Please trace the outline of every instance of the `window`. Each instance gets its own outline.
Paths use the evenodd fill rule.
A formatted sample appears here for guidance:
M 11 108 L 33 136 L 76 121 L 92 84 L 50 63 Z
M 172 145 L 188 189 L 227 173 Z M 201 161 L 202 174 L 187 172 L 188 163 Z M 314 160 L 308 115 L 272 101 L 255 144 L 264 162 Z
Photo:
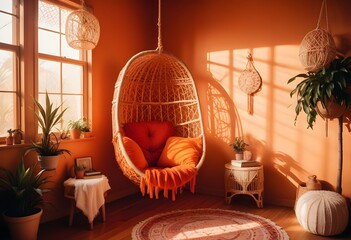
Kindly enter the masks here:
M 65 25 L 67 17 L 72 11 L 65 6 L 61 6 L 48 1 L 40 0 L 38 4 L 38 85 L 37 89 L 39 102 L 45 105 L 45 97 L 46 91 L 56 106 L 62 105 L 62 110 L 68 108 L 63 116 L 63 121 L 60 126 L 56 126 L 60 129 L 64 129 L 70 120 L 76 120 L 87 115 L 87 102 L 84 97 L 87 95 L 87 51 L 80 50 L 76 50 L 68 46 L 65 37 Z
M 20 123 L 19 108 L 19 91 L 20 93 L 19 84 L 19 46 L 18 42 L 19 20 L 19 8 L 17 0 L 1 0 L 0 3 L 0 140 L 3 140 L 7 134 L 7 130 L 11 128 L 19 128 Z
M 88 78 L 91 67 L 91 51 L 76 50 L 69 47 L 65 38 L 65 24 L 67 16 L 81 5 L 68 1 L 46 0 L 0 0 L 0 143 L 2 143 L 7 135 L 7 130 L 17 128 L 24 130 L 24 138 L 26 142 L 37 139 L 37 123 L 31 107 L 31 98 L 36 97 L 41 104 L 45 106 L 45 94 L 48 93 L 55 106 L 62 106 L 61 111 L 67 108 L 62 122 L 55 127 L 62 130 L 66 128 L 69 121 L 85 117 L 89 119 L 88 104 Z M 36 59 L 33 63 L 32 59 Z

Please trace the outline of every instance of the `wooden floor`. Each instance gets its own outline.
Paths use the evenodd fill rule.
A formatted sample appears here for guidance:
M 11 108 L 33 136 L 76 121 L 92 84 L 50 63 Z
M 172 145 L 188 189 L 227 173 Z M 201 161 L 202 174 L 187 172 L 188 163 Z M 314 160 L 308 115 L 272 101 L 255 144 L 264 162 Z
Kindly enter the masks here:
M 106 222 L 102 223 L 99 215 L 94 222 L 94 229 L 89 231 L 89 225 L 85 217 L 79 212 L 76 213 L 71 227 L 68 227 L 68 217 L 46 223 L 40 224 L 38 240 L 53 240 L 58 239 L 62 240 L 77 239 L 82 240 L 93 239 L 102 240 L 113 239 L 124 240 L 131 239 L 131 232 L 133 227 L 139 222 L 147 218 L 156 214 L 174 210 L 200 208 L 215 208 L 235 210 L 256 214 L 269 219 L 285 229 L 291 239 L 304 240 L 351 239 L 351 231 L 350 226 L 343 235 L 331 238 L 323 237 L 311 234 L 303 230 L 297 221 L 295 214 L 292 208 L 281 207 L 265 205 L 262 209 L 258 209 L 251 198 L 243 195 L 234 197 L 230 205 L 225 204 L 224 198 L 190 193 L 185 191 L 173 202 L 168 199 L 161 198 L 157 200 L 137 195 L 106 204 Z

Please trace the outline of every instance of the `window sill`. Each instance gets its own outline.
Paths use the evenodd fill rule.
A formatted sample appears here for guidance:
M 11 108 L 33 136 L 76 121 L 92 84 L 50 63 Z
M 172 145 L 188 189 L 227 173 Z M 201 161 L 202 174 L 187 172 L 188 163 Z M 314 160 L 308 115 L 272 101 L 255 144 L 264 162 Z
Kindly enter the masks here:
M 24 143 L 11 145 L 7 145 L 3 143 L 1 143 L 0 146 L 0 151 L 3 150 L 13 149 L 20 148 L 26 148 L 32 146 L 32 144 L 30 143 Z M 61 144 L 67 144 L 75 142 L 85 142 L 95 140 L 95 137 L 91 137 L 89 138 L 71 139 L 69 139 L 61 140 Z
M 21 148 L 30 147 L 31 145 L 32 144 L 24 143 L 11 145 L 7 145 L 3 143 L 1 143 L 0 146 L 0 150 L 5 150 L 10 149 Z
M 88 137 L 90 138 L 86 138 L 72 139 L 65 139 L 61 140 L 61 145 L 63 142 L 63 144 L 67 143 L 76 142 L 83 142 L 95 140 L 95 137 Z

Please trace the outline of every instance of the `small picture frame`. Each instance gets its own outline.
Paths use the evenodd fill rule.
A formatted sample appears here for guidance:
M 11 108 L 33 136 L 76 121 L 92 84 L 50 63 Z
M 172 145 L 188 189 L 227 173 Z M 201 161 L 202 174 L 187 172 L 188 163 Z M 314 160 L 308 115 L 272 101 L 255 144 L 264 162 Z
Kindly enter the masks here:
M 83 166 L 85 170 L 92 170 L 92 164 L 91 157 L 80 157 L 82 158 L 77 158 L 75 159 L 76 165 L 77 166 Z

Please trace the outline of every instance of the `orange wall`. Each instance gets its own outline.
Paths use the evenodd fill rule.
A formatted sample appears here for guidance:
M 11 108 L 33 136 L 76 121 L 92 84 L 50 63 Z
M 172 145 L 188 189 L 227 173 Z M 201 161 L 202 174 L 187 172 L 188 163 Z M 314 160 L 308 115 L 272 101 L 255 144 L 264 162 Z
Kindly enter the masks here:
M 162 2 L 165 9 L 163 15 L 163 30 L 164 48 L 183 60 L 194 74 L 199 87 L 204 119 L 206 123 L 208 147 L 205 163 L 199 174 L 197 185 L 200 191 L 217 194 L 223 193 L 223 165 L 235 157 L 228 145 L 237 136 L 243 135 L 248 142 L 255 157 L 263 162 L 265 174 L 265 202 L 287 205 L 293 205 L 297 184 L 306 180 L 307 176 L 315 174 L 328 185 L 335 187 L 337 171 L 338 151 L 338 125 L 336 120 L 329 122 L 329 136 L 325 138 L 325 122 L 319 117 L 313 131 L 308 129 L 304 113 L 299 117 L 296 126 L 294 126 L 294 100 L 288 96 L 294 85 L 287 85 L 287 80 L 295 75 L 304 71 L 298 59 L 299 46 L 305 34 L 316 28 L 322 0 L 312 0 L 282 1 L 278 0 L 264 1 L 257 0 L 251 1 L 228 0 L 218 1 L 210 0 L 176 1 L 166 0 Z M 347 56 L 351 54 L 351 18 L 349 14 L 351 2 L 346 0 L 328 1 L 328 12 L 329 26 L 337 43 L 338 50 Z M 247 111 L 247 96 L 238 88 L 238 79 L 247 62 L 246 57 L 249 50 L 253 55 L 254 63 L 263 80 L 262 90 L 254 96 L 254 112 L 251 116 Z M 351 198 L 351 149 L 347 147 L 351 139 L 350 131 L 344 126 L 344 152 L 343 195 Z M 325 21 L 321 21 L 321 26 L 325 26 Z
M 294 205 L 296 186 L 311 174 L 315 174 L 328 185 L 335 186 L 336 181 L 338 153 L 337 128 L 337 121 L 329 121 L 329 138 L 325 137 L 325 123 L 319 118 L 313 131 L 306 128 L 305 115 L 301 115 L 294 127 L 294 101 L 288 95 L 294 86 L 286 84 L 287 80 L 303 70 L 298 58 L 299 45 L 304 35 L 316 27 L 321 3 L 321 0 L 302 1 L 285 1 L 273 0 L 269 1 L 209 0 L 162 0 L 162 33 L 164 50 L 182 59 L 194 74 L 199 90 L 206 129 L 207 155 L 204 166 L 200 170 L 197 185 L 197 192 L 224 195 L 224 164 L 233 159 L 235 153 L 227 146 L 237 136 L 243 135 L 248 142 L 255 157 L 263 162 L 265 169 L 265 201 L 282 205 Z M 109 123 L 110 104 L 114 84 L 119 71 L 129 58 L 139 51 L 156 48 L 157 34 L 157 0 L 143 1 L 128 6 L 136 12 L 129 16 L 122 16 L 129 21 L 120 22 L 121 14 L 114 14 L 112 23 L 105 15 L 117 11 L 126 6 L 125 1 L 107 1 L 102 2 L 95 0 L 92 4 L 103 28 L 116 24 L 115 30 L 103 35 L 97 48 L 93 51 L 94 107 L 94 120 L 97 125 L 107 127 L 100 122 Z M 328 1 L 328 15 L 330 28 L 337 41 L 339 50 L 348 56 L 350 43 L 350 27 L 351 20 L 349 16 L 350 2 L 346 0 Z M 239 90 L 237 80 L 246 63 L 246 57 L 249 50 L 253 53 L 255 65 L 263 79 L 262 89 L 254 98 L 254 115 L 247 114 L 247 96 Z M 344 127 L 344 157 L 343 194 L 350 198 L 351 191 L 349 187 L 351 182 L 350 165 L 351 150 L 346 147 L 351 137 L 348 131 Z M 118 173 L 112 154 L 112 146 L 100 143 L 106 154 L 106 169 L 113 169 Z M 149 13 L 147 21 L 137 27 L 128 25 L 141 13 Z M 112 184 L 120 189 L 127 189 L 131 186 L 120 182 L 125 177 L 119 177 L 119 181 L 112 179 Z M 146 41 L 144 45 L 130 41 L 133 35 Z
M 197 192 L 224 195 L 224 164 L 234 158 L 234 154 L 228 145 L 237 136 L 243 135 L 248 142 L 255 157 L 263 162 L 265 171 L 265 186 L 264 201 L 284 205 L 293 205 L 297 183 L 305 180 L 308 175 L 315 174 L 334 188 L 336 182 L 338 145 L 337 136 L 337 121 L 329 121 L 329 135 L 326 139 L 324 122 L 319 118 L 313 130 L 307 129 L 304 115 L 300 116 L 296 126 L 294 126 L 294 101 L 288 96 L 293 87 L 285 83 L 289 78 L 303 71 L 298 59 L 298 50 L 300 42 L 305 34 L 316 27 L 321 1 L 313 0 L 308 1 L 300 0 L 243 1 L 235 0 L 162 0 L 162 26 L 164 50 L 182 59 L 192 72 L 198 86 L 206 129 L 207 155 L 198 177 Z M 68 148 L 73 152 L 73 156 L 62 160 L 52 178 L 54 190 L 46 196 L 56 208 L 46 207 L 42 221 L 46 221 L 68 215 L 68 201 L 64 199 L 62 183 L 67 177 L 74 158 L 82 156 L 92 156 L 94 168 L 102 170 L 108 177 L 112 188 L 108 197 L 110 201 L 138 191 L 137 187 L 132 184 L 122 174 L 115 160 L 112 143 L 111 108 L 115 81 L 124 64 L 135 54 L 142 50 L 155 49 L 157 44 L 157 0 L 142 1 L 138 0 L 88 0 L 94 9 L 94 15 L 100 20 L 101 32 L 99 44 L 93 51 L 92 112 L 92 126 L 95 138 L 87 141 L 65 142 L 62 147 Z M 349 13 L 351 2 L 347 0 L 328 1 L 329 25 L 333 34 L 337 39 L 339 51 L 350 56 L 351 32 L 351 20 Z M 254 115 L 247 114 L 247 96 L 239 90 L 237 82 L 240 73 L 245 67 L 248 49 L 252 52 L 255 65 L 263 80 L 262 90 L 254 97 Z M 344 155 L 343 194 L 351 199 L 351 149 L 347 147 L 351 140 L 350 132 L 344 126 Z M 14 167 L 23 149 L 0 149 L 0 166 L 9 166 Z M 29 161 L 36 161 L 32 155 Z

